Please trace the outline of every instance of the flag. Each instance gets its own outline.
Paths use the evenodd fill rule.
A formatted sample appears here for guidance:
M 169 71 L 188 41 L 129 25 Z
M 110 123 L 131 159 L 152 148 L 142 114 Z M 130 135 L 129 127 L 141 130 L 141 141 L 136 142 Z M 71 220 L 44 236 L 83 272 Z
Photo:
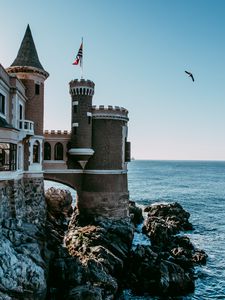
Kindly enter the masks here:
M 83 41 L 81 44 L 75 60 L 73 63 L 73 65 L 78 65 L 80 63 L 81 66 L 83 55 Z

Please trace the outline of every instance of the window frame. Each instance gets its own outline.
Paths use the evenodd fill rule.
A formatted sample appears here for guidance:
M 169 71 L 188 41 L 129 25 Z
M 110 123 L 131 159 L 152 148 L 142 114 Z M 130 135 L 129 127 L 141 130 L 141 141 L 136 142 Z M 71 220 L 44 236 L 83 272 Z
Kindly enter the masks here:
M 63 160 L 64 152 L 64 148 L 62 143 L 61 142 L 57 142 L 54 147 L 54 160 Z
M 0 92 L 0 114 L 1 114 L 5 116 L 6 114 L 6 96 L 4 95 Z
M 51 160 L 51 144 L 50 143 L 46 141 L 45 143 L 44 141 L 44 160 Z
M 16 171 L 17 169 L 17 144 L 9 143 L 0 143 L 0 172 L 3 171 Z

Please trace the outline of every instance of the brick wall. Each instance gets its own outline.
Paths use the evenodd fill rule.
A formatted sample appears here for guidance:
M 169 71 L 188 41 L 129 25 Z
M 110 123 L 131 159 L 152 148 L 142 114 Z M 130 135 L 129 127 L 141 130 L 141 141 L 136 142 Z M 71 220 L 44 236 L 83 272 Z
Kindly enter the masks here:
M 35 81 L 33 80 L 26 79 L 22 79 L 22 81 L 26 88 L 26 95 L 28 98 L 28 100 L 26 104 L 25 113 L 25 119 L 29 120 L 34 121 L 34 129 L 35 135 L 43 135 L 43 130 L 44 110 L 44 84 L 40 82 L 40 88 L 39 95 L 35 95 Z
M 87 169 L 122 169 L 122 126 L 126 123 L 123 121 L 107 119 L 93 119 L 93 139 L 92 137 L 93 143 L 92 148 L 95 152 L 88 162 Z

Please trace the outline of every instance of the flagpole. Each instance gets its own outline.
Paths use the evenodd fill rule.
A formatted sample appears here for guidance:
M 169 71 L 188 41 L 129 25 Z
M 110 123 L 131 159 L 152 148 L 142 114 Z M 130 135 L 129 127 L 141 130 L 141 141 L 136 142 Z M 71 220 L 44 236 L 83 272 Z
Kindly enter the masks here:
M 81 40 L 82 48 L 82 52 L 81 65 L 81 79 L 83 79 L 83 52 L 84 54 L 83 47 L 83 36 L 82 38 L 82 42 Z

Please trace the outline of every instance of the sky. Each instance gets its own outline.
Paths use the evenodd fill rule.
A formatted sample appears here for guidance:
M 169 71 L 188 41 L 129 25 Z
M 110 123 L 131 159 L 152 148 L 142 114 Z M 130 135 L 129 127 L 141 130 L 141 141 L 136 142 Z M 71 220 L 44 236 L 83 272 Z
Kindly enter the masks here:
M 68 82 L 81 76 L 80 67 L 72 65 L 83 37 L 84 41 L 84 78 L 95 82 L 95 94 L 93 100 L 93 105 L 117 105 L 127 108 L 129 112 L 129 141 L 131 141 L 132 156 L 136 159 L 189 160 L 225 160 L 225 1 L 221 0 L 73 0 L 41 0 L 37 1 L 23 0 L 0 0 L 0 62 L 5 68 L 11 65 L 17 54 L 28 23 L 29 23 L 40 60 L 43 66 L 50 74 L 45 84 L 45 129 L 70 130 L 71 104 Z M 185 74 L 185 70 L 191 71 L 195 78 L 195 83 Z

